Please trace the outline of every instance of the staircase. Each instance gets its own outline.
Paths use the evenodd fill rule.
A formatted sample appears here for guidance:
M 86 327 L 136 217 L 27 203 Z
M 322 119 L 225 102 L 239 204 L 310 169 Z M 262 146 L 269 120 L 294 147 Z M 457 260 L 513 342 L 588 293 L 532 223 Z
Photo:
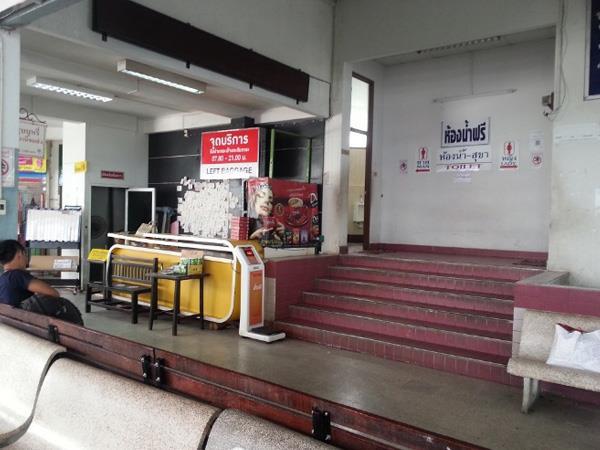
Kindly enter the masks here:
M 519 381 L 505 372 L 512 348 L 513 293 L 515 282 L 542 272 L 540 268 L 516 266 L 507 260 L 506 264 L 426 260 L 391 254 L 384 255 L 356 254 L 341 255 L 337 265 L 330 267 L 328 277 L 315 280 L 314 290 L 304 292 L 301 304 L 290 306 L 289 317 L 276 323 L 288 336 L 333 347 L 502 383 L 513 384 Z

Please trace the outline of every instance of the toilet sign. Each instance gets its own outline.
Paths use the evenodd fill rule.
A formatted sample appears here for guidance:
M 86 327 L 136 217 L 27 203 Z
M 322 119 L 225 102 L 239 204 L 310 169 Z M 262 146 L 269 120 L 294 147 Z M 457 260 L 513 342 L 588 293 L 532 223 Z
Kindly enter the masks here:
M 500 170 L 511 170 L 518 169 L 518 149 L 516 141 L 505 141 L 503 147 L 503 151 L 501 156 L 500 165 Z
M 426 173 L 430 172 L 431 162 L 429 155 L 429 149 L 426 147 L 420 147 L 417 152 L 416 173 Z

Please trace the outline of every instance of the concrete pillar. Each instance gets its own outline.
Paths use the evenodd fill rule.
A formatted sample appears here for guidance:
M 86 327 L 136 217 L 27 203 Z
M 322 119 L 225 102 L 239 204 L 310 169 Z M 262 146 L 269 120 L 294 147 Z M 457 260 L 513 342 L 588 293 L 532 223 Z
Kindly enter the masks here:
M 323 187 L 323 233 L 325 240 L 323 249 L 327 253 L 338 253 L 340 248 L 347 245 L 347 222 L 348 208 L 347 204 L 349 165 L 349 155 L 347 151 L 349 144 L 350 120 L 351 81 L 352 73 L 349 65 L 337 61 L 334 65 L 333 83 L 331 89 L 331 115 L 326 124 Z
M 20 97 L 20 35 L 18 31 L 0 31 L 0 39 L 1 43 L 0 54 L 0 62 L 1 80 L 0 84 L 1 94 L 0 114 L 1 120 L 0 142 L 2 148 L 18 148 L 19 142 L 19 119 Z M 0 239 L 16 238 L 18 225 L 17 218 L 17 187 L 11 188 L 2 188 L 0 197 L 7 202 L 6 215 L 0 215 Z M 15 165 L 19 155 L 15 154 Z
M 552 199 L 548 265 L 550 270 L 565 270 L 571 273 L 571 284 L 582 286 L 600 287 L 600 266 L 597 261 L 600 250 L 600 139 L 575 139 L 568 142 L 554 143 L 552 151 Z M 556 73 L 558 111 L 553 123 L 554 135 L 561 134 L 565 126 L 577 125 L 583 129 L 597 127 L 600 111 L 600 100 L 584 101 L 586 56 L 586 0 L 565 0 L 564 30 L 557 30 L 557 55 L 563 55 Z M 560 48 L 561 36 L 564 46 Z

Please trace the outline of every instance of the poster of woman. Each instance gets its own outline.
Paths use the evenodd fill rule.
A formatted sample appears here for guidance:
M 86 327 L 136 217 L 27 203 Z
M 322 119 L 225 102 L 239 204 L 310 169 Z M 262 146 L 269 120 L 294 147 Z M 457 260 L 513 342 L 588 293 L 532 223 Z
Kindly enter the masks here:
M 304 183 L 266 178 L 251 178 L 247 183 L 248 215 L 250 219 L 250 239 L 259 239 L 263 246 L 278 247 L 293 247 L 310 246 L 319 241 L 320 233 L 318 210 L 317 184 Z

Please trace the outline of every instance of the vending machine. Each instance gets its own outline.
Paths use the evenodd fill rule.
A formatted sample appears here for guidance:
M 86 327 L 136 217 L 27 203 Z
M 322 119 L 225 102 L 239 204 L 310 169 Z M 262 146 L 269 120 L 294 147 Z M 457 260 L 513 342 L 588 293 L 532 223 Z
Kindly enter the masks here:
M 239 260 L 241 268 L 241 305 L 239 331 L 240 336 L 267 342 L 277 341 L 285 338 L 285 333 L 278 331 L 264 325 L 264 275 L 265 267 L 263 262 L 253 246 L 251 245 L 239 245 L 234 250 L 235 257 Z

